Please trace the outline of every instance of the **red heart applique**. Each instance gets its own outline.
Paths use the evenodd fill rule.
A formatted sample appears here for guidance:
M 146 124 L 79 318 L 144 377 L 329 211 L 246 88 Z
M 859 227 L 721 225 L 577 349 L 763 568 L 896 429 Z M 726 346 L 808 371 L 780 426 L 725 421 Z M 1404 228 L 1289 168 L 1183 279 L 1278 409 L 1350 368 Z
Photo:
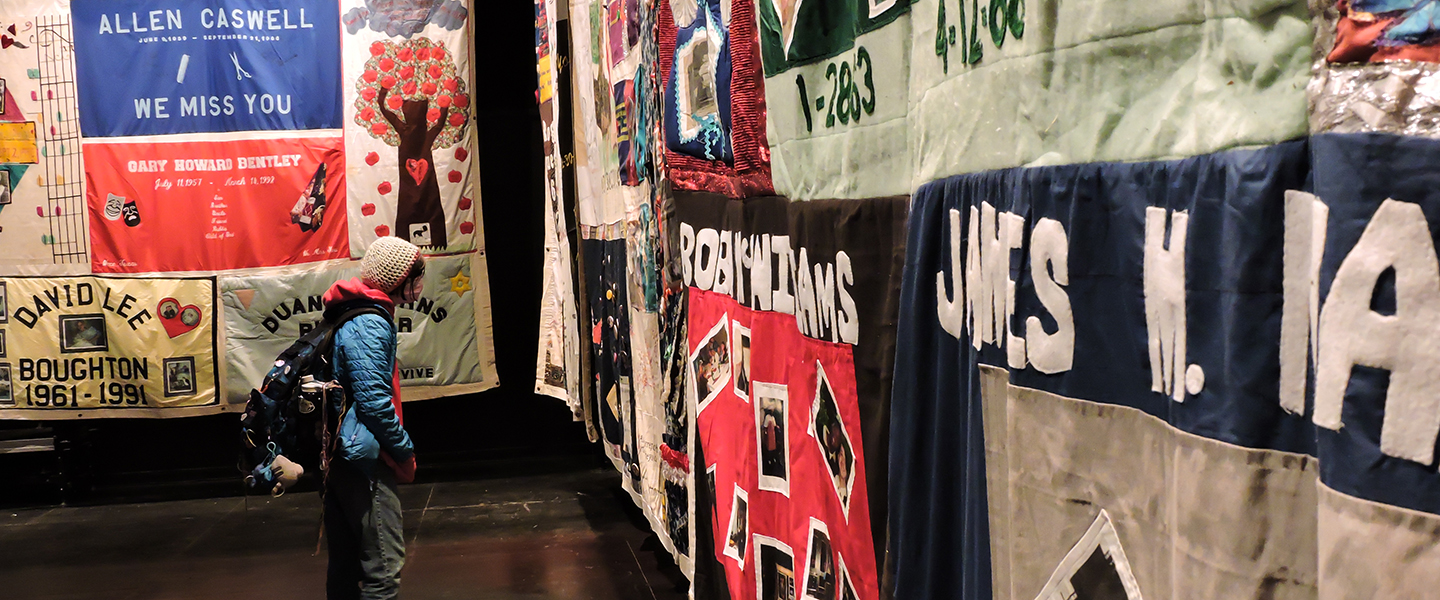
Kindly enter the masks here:
M 196 329 L 200 325 L 202 313 L 198 306 L 194 305 L 181 306 L 175 298 L 165 298 L 157 306 L 157 311 L 160 320 L 168 335 L 172 339 Z
M 429 161 L 425 159 L 408 159 L 406 165 L 407 171 L 412 177 L 417 185 L 421 185 L 429 171 Z
M 4 30 L 8 33 L 0 34 L 0 49 L 7 49 L 13 46 L 21 48 L 27 48 L 28 46 L 19 42 L 16 38 L 18 36 L 15 24 Z

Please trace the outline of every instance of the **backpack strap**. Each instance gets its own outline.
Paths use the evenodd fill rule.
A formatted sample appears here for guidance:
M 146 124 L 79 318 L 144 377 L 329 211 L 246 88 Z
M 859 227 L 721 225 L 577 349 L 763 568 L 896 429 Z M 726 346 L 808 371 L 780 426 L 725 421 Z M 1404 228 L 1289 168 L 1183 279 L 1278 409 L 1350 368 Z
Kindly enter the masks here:
M 340 328 L 349 321 L 364 314 L 373 314 L 380 317 L 394 330 L 389 313 L 376 304 L 362 304 L 346 310 L 337 315 L 332 319 L 327 317 L 324 337 L 316 342 L 320 357 L 326 366 L 327 371 L 334 366 L 329 364 L 333 346 L 334 337 Z
M 393 329 L 389 313 L 377 305 L 371 304 L 363 304 L 356 307 L 347 309 L 332 320 L 327 318 L 325 337 L 318 342 L 319 358 L 324 366 L 324 376 L 329 380 L 335 380 L 334 365 L 330 364 L 334 346 L 334 336 L 343 325 L 353 319 L 365 314 L 373 314 L 380 317 Z M 329 434 L 332 427 L 338 429 L 339 424 L 350 407 L 349 392 L 341 388 L 339 392 L 342 396 L 341 402 L 335 417 L 335 423 L 328 423 L 324 426 Z M 329 402 L 327 397 L 326 415 L 328 416 Z

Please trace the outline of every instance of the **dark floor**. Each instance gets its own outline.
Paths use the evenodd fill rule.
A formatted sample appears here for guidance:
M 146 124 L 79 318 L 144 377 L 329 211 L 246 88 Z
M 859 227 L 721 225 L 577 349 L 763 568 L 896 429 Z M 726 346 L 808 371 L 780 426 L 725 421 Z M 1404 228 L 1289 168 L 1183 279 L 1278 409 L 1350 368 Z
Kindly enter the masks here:
M 325 554 L 315 557 L 319 496 L 299 492 L 278 498 L 249 497 L 117 505 L 9 510 L 0 513 L 1 597 L 9 599 L 175 599 L 220 598 L 280 600 L 324 598 Z M 442 598 L 489 600 L 526 599 L 665 600 L 685 598 L 688 584 L 648 528 L 611 468 L 499 479 L 401 486 L 408 555 L 401 595 L 408 600 Z

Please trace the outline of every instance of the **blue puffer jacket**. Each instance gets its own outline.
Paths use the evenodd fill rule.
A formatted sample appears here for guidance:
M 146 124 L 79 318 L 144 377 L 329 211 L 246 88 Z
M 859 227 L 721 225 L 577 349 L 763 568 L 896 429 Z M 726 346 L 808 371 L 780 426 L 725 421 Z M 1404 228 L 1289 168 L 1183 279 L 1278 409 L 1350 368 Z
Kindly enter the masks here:
M 336 377 L 345 390 L 351 406 L 342 417 L 338 432 L 337 455 L 373 474 L 382 450 L 399 464 L 413 456 L 413 446 L 397 412 L 398 397 L 395 387 L 397 337 L 392 322 L 378 315 L 362 314 L 345 323 L 335 332 L 332 360 Z M 327 317 L 365 305 L 376 306 L 393 315 L 393 302 L 383 293 L 368 287 L 356 278 L 338 282 L 324 296 Z

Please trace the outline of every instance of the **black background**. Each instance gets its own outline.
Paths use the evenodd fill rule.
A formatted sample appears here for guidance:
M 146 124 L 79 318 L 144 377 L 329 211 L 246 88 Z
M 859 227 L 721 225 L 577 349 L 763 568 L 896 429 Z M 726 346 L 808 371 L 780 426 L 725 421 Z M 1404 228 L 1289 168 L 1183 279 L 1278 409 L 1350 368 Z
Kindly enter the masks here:
M 535 92 L 537 86 L 533 5 L 526 2 L 497 2 L 486 6 L 485 17 L 475 19 L 475 98 L 481 166 L 481 191 L 494 327 L 494 345 L 501 387 L 477 394 L 405 404 L 405 424 L 416 442 L 419 481 L 512 474 L 574 467 L 577 458 L 603 465 L 598 448 L 587 442 L 583 424 L 573 422 L 563 401 L 533 394 L 543 258 L 543 204 L 541 128 Z M 241 475 L 235 466 L 239 453 L 237 414 L 179 419 L 111 419 L 45 423 L 0 421 L 0 437 L 28 436 L 35 426 L 54 429 L 60 453 L 0 454 L 0 505 L 114 502 L 241 494 Z

